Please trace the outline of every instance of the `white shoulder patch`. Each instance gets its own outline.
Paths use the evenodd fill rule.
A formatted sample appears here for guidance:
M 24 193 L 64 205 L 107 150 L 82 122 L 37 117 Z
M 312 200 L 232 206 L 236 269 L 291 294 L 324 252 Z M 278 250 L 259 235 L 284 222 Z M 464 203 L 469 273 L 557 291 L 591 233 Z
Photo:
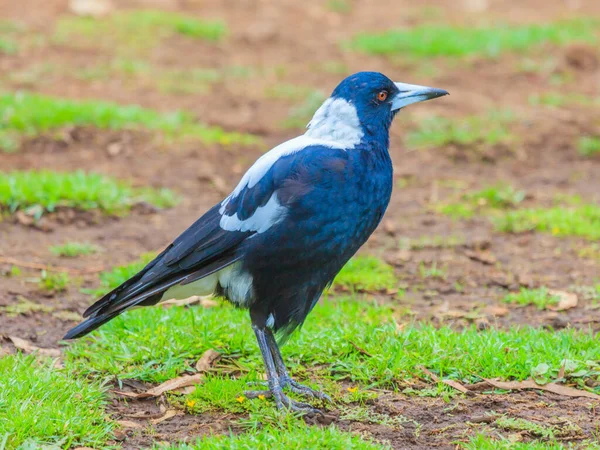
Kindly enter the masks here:
M 364 134 L 362 130 L 356 109 L 353 105 L 342 99 L 328 99 L 317 111 L 309 124 L 305 134 L 280 144 L 260 157 L 247 171 L 231 194 L 223 200 L 219 211 L 222 215 L 220 222 L 221 228 L 230 231 L 255 231 L 260 234 L 284 218 L 285 212 L 285 207 L 281 206 L 275 192 L 264 206 L 258 208 L 253 216 L 245 220 L 240 220 L 237 214 L 230 216 L 224 215 L 226 207 L 230 200 L 238 196 L 244 189 L 254 187 L 280 158 L 302 151 L 311 146 L 323 146 L 345 150 L 360 144 Z
M 279 203 L 276 192 L 271 195 L 268 202 L 263 206 L 258 207 L 252 216 L 241 221 L 237 213 L 232 216 L 222 215 L 219 225 L 223 229 L 229 231 L 254 231 L 258 233 L 264 232 L 274 225 L 281 221 L 285 216 L 286 208 Z
M 344 148 L 351 148 L 359 144 L 363 138 L 364 134 L 355 106 L 343 99 L 339 98 L 330 98 L 324 102 L 314 115 L 308 126 L 305 135 L 313 138 L 336 142 Z
M 235 197 L 246 187 L 251 188 L 257 184 L 269 170 L 273 165 L 277 161 L 281 158 L 301 151 L 307 147 L 316 145 L 327 146 L 333 148 L 343 148 L 339 143 L 314 138 L 303 135 L 287 141 L 275 147 L 271 150 L 260 157 L 248 170 L 244 175 L 230 196 L 222 202 L 223 206 L 227 204 L 229 197 Z

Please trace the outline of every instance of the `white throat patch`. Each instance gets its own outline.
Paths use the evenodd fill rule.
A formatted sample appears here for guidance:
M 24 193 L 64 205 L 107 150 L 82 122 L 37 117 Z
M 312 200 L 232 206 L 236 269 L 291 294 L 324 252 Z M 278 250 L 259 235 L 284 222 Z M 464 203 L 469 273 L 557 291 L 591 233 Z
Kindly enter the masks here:
M 316 112 L 307 127 L 306 136 L 317 139 L 321 139 L 334 142 L 344 147 L 349 148 L 356 146 L 360 143 L 364 135 L 355 106 L 343 99 L 337 98 L 328 98 Z

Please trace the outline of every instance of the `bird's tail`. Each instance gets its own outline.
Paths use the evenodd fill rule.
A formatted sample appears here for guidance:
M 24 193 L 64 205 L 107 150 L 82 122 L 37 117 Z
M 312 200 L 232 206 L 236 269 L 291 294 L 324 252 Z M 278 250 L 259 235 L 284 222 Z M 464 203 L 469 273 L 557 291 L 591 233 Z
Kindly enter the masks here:
M 83 315 L 86 320 L 67 332 L 63 339 L 74 339 L 82 337 L 129 309 L 139 306 L 151 306 L 160 302 L 164 293 L 172 287 L 180 284 L 185 285 L 204 278 L 235 262 L 240 257 L 229 257 L 215 260 L 196 270 L 181 273 L 161 279 L 156 279 L 150 270 L 160 262 L 161 254 L 140 272 L 109 293 L 104 296 L 87 309 Z

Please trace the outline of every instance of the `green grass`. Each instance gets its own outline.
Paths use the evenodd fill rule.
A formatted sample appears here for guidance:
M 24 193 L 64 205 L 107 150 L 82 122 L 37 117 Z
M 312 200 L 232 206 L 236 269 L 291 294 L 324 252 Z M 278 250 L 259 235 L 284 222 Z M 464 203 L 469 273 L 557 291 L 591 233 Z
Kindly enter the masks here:
M 352 291 L 375 291 L 390 290 L 396 288 L 398 283 L 394 273 L 394 268 L 378 258 L 370 256 L 355 256 L 344 266 L 335 279 L 333 284 L 344 287 Z
M 39 288 L 45 291 L 52 293 L 58 293 L 66 291 L 71 280 L 67 273 L 57 272 L 52 272 L 42 271 L 40 280 L 38 283 Z
M 308 123 L 312 118 L 314 114 L 326 99 L 327 97 L 322 91 L 312 91 L 306 98 L 304 102 L 290 109 L 288 116 L 282 123 L 282 128 L 305 128 Z
M 442 117 L 434 117 L 421 122 L 418 129 L 409 133 L 407 139 L 407 144 L 413 148 L 437 148 L 449 145 L 468 146 L 482 144 L 490 146 L 509 143 L 515 139 L 510 130 L 510 126 L 515 119 L 514 115 L 509 110 L 500 112 L 492 112 L 483 115 L 471 116 L 458 119 L 450 119 Z
M 0 37 L 0 54 L 4 54 L 11 55 L 16 53 L 18 49 L 18 47 L 15 41 L 9 38 Z
M 118 11 L 106 18 L 99 19 L 70 16 L 63 16 L 57 23 L 54 34 L 54 39 L 57 43 L 88 47 L 103 46 L 109 48 L 116 48 L 117 52 L 130 54 L 139 53 L 144 50 L 151 49 L 165 39 L 175 35 L 211 42 L 221 41 L 227 35 L 227 28 L 224 22 L 217 20 L 204 20 L 182 14 L 167 11 L 147 10 Z
M 66 77 L 72 76 L 78 79 L 86 81 L 105 81 L 117 78 L 121 79 L 126 86 L 141 88 L 155 89 L 163 93 L 174 94 L 204 94 L 210 92 L 215 83 L 231 80 L 235 81 L 255 75 L 254 69 L 242 66 L 232 66 L 219 69 L 213 68 L 197 68 L 183 69 L 157 66 L 140 59 L 118 57 L 108 62 L 103 62 L 96 65 L 68 71 L 62 75 Z
M 107 214 L 125 214 L 135 203 L 146 202 L 160 208 L 173 206 L 178 201 L 171 191 L 164 189 L 157 190 L 148 188 L 134 188 L 124 181 L 120 181 L 98 174 L 80 171 L 63 173 L 47 171 L 15 171 L 7 173 L 0 173 L 0 208 L 12 212 L 22 209 L 28 209 L 38 216 L 47 211 L 52 212 L 58 207 L 68 207 L 83 210 L 97 209 Z
M 509 211 L 498 217 L 494 218 L 495 227 L 499 231 L 513 233 L 518 233 L 532 230 L 549 233 L 558 236 L 577 236 L 593 240 L 600 240 L 600 205 L 589 204 L 580 206 L 570 207 L 535 208 L 520 209 Z
M 53 312 L 54 308 L 50 306 L 33 302 L 23 297 L 18 297 L 17 301 L 5 306 L 0 307 L 0 313 L 5 314 L 10 317 L 13 317 L 21 315 L 27 315 L 38 312 L 41 313 L 48 313 Z
M 419 266 L 419 273 L 422 279 L 427 279 L 429 278 L 434 279 L 438 279 L 445 280 L 447 276 L 447 269 L 443 267 L 438 267 L 436 260 L 428 266 L 425 263 L 421 262 Z
M 104 411 L 105 402 L 104 389 L 99 383 L 75 377 L 66 372 L 53 368 L 53 361 L 39 362 L 33 357 L 18 354 L 0 357 L 0 445 L 7 449 L 16 448 L 40 448 L 44 445 L 55 445 L 61 448 L 84 446 L 95 447 L 103 445 L 110 437 L 113 425 Z
M 584 136 L 580 137 L 577 143 L 577 147 L 578 151 L 581 156 L 588 157 L 594 156 L 600 154 L 600 137 L 592 136 Z
M 84 256 L 93 254 L 98 252 L 99 248 L 95 244 L 78 242 L 67 242 L 63 244 L 51 246 L 50 249 L 51 253 L 56 256 L 72 258 L 80 256 Z
M 102 129 L 145 129 L 161 133 L 172 139 L 197 139 L 205 143 L 232 144 L 253 144 L 258 142 L 257 138 L 246 134 L 226 132 L 218 127 L 210 127 L 195 121 L 192 116 L 184 112 L 163 113 L 133 105 L 124 106 L 108 102 L 91 100 L 79 101 L 52 97 L 31 93 L 20 92 L 0 95 L 0 147 L 7 151 L 16 150 L 22 136 L 34 136 L 69 126 L 92 126 Z
M 335 426 L 320 427 L 316 426 L 307 426 L 300 422 L 288 419 L 285 423 L 274 425 L 269 425 L 238 435 L 212 436 L 200 439 L 193 443 L 155 447 L 155 450 L 221 450 L 225 449 L 236 450 L 277 450 L 300 449 L 323 450 L 378 450 L 389 449 L 389 446 L 376 443 L 369 439 L 356 434 L 341 431 Z
M 18 52 L 19 48 L 16 38 L 17 38 L 16 34 L 24 29 L 23 28 L 22 24 L 10 21 L 4 20 L 0 20 L 0 54 L 8 55 L 12 55 Z
M 532 95 L 529 98 L 529 103 L 534 106 L 538 106 L 561 107 L 575 104 L 576 105 L 582 105 L 587 106 L 596 104 L 599 101 L 582 94 L 565 94 L 557 92 L 549 92 L 545 93 Z
M 493 439 L 482 434 L 478 434 L 477 436 L 470 438 L 469 442 L 463 443 L 459 443 L 460 447 L 467 450 L 563 450 L 581 448 L 592 450 L 596 450 L 600 449 L 600 445 L 596 442 L 584 441 L 586 442 L 579 442 L 582 446 L 566 444 L 566 446 L 558 441 L 547 442 L 543 442 L 535 440 L 530 442 L 516 442 L 512 440 L 501 437 Z
M 352 10 L 353 5 L 351 0 L 327 0 L 326 6 L 328 10 L 338 13 L 345 14 L 349 14 Z
M 516 25 L 501 24 L 487 27 L 457 26 L 434 24 L 425 24 L 411 28 L 385 31 L 380 33 L 359 33 L 347 44 L 351 49 L 374 55 L 392 55 L 409 59 L 438 57 L 455 58 L 474 56 L 489 58 L 494 58 L 505 52 L 527 52 L 534 48 L 548 44 L 560 46 L 576 41 L 597 42 L 598 21 L 593 19 L 579 18 L 544 24 Z
M 546 309 L 550 306 L 558 304 L 559 298 L 550 294 L 546 288 L 534 289 L 521 288 L 518 293 L 511 293 L 505 296 L 502 300 L 506 303 L 514 304 L 524 306 L 533 305 L 542 310 Z
M 327 380 L 346 380 L 364 388 L 380 386 L 401 388 L 408 381 L 423 375 L 418 367 L 422 365 L 442 377 L 468 382 L 479 381 L 479 377 L 523 380 L 529 378 L 533 370 L 543 363 L 548 369 L 536 379 L 556 377 L 564 359 L 569 359 L 573 373 L 584 370 L 587 375 L 575 379 L 579 384 L 599 373 L 594 361 L 600 360 L 600 348 L 593 332 L 569 329 L 554 331 L 526 327 L 503 330 L 493 328 L 479 330 L 474 326 L 459 332 L 446 326 L 438 329 L 429 325 L 409 325 L 399 330 L 394 320 L 400 313 L 390 306 L 380 306 L 365 299 L 341 298 L 335 301 L 326 300 L 317 305 L 300 332 L 295 334 L 281 350 L 293 374 L 317 367 L 316 374 Z M 65 365 L 81 375 L 94 373 L 161 383 L 190 369 L 207 349 L 217 349 L 224 354 L 221 364 L 229 364 L 235 373 L 252 373 L 263 370 L 247 312 L 225 304 L 213 308 L 155 307 L 128 312 L 105 325 L 85 339 L 75 342 L 66 350 Z M 368 357 L 353 345 L 367 352 Z
M 505 430 L 512 431 L 524 432 L 531 436 L 534 436 L 542 438 L 546 440 L 551 439 L 553 440 L 566 432 L 566 431 L 555 425 L 545 425 L 537 423 L 521 418 L 516 418 L 503 415 L 499 417 L 495 420 L 494 425 Z M 579 427 L 576 430 L 581 431 Z M 575 431 L 573 428 L 571 431 Z
M 207 375 L 198 389 L 186 396 L 180 403 L 186 410 L 194 414 L 200 414 L 211 411 L 233 413 L 243 413 L 254 410 L 256 406 L 260 406 L 260 402 L 254 402 L 249 400 L 242 395 L 243 391 L 248 389 L 248 382 L 254 380 L 244 377 L 238 379 L 212 375 Z
M 515 208 L 525 199 L 526 195 L 524 191 L 516 189 L 510 185 L 502 183 L 486 187 L 480 190 L 465 194 L 457 201 L 441 204 L 437 206 L 437 211 L 454 218 L 469 218 L 478 213 L 492 213 L 509 209 Z

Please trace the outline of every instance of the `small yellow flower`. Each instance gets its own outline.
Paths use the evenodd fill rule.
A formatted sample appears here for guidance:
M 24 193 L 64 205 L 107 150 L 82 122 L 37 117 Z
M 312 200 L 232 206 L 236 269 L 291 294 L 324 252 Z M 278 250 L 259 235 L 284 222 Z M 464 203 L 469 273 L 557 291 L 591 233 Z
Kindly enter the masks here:
M 352 393 L 356 393 L 358 391 L 358 387 L 348 387 L 347 390 Z
M 186 403 L 186 404 L 189 408 L 193 408 L 196 403 L 196 400 L 188 400 Z
M 558 227 L 554 227 L 552 230 L 552 234 L 556 235 L 560 233 L 560 229 Z
M 241 403 L 245 401 L 245 397 L 243 396 L 239 396 L 241 397 L 237 397 L 236 400 L 240 403 Z
M 261 395 L 263 394 L 259 395 L 258 394 L 258 398 L 261 400 L 265 400 L 265 395 Z

